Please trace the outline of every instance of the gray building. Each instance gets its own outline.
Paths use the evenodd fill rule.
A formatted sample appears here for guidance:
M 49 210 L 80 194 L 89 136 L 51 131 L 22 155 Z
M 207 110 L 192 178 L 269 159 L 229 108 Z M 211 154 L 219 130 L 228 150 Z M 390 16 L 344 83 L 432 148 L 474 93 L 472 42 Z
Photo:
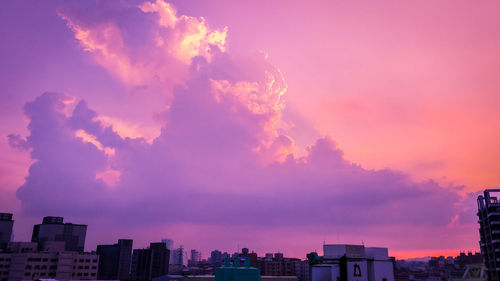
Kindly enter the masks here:
M 480 237 L 480 246 L 481 252 L 484 258 L 488 280 L 492 281 L 496 281 L 500 280 L 500 203 L 497 196 L 500 195 L 500 189 L 488 189 L 484 191 L 484 195 L 480 195 L 477 200 L 478 208 L 478 221 L 480 225 L 479 231 Z
M 64 251 L 72 251 L 83 252 L 84 249 L 87 225 L 67 223 L 63 223 L 63 217 L 55 217 L 49 216 L 43 218 L 43 222 L 34 226 L 32 237 L 32 242 L 37 242 L 40 251 L 48 250 L 49 247 L 52 247 L 56 244 L 50 242 L 64 242 Z
M 12 234 L 12 230 L 14 222 L 12 219 L 12 214 L 10 213 L 0 213 L 0 250 L 3 250 L 7 248 L 7 246 L 11 239 Z
M 117 244 L 109 245 L 98 245 L 96 251 L 99 256 L 98 277 L 99 280 L 130 280 L 130 275 L 133 240 L 127 239 L 119 239 Z

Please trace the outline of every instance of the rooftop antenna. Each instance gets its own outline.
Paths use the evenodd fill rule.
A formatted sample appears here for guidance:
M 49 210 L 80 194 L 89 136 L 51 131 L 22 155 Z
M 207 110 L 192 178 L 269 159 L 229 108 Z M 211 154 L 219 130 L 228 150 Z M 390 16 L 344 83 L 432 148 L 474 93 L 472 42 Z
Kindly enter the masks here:
M 363 239 L 362 241 L 362 245 L 365 246 L 364 241 Z

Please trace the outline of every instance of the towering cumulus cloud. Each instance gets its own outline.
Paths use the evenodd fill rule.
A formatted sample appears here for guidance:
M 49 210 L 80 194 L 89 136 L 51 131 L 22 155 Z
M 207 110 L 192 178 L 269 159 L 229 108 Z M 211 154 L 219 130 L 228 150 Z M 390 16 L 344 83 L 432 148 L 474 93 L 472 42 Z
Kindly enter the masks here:
M 270 64 L 264 54 L 233 56 L 225 50 L 226 30 L 212 30 L 203 19 L 178 15 L 172 5 L 160 0 L 135 6 L 91 7 L 85 15 L 76 8 L 66 8 L 59 11 L 81 45 L 102 66 L 126 84 L 148 84 L 156 80 L 176 84 L 168 94 L 172 96 L 161 115 L 163 123 L 160 135 L 151 143 L 140 137 L 122 137 L 116 128 L 102 123 L 98 113 L 89 108 L 88 104 L 65 94 L 45 93 L 25 105 L 24 111 L 29 120 L 30 135 L 25 139 L 19 136 L 10 136 L 12 146 L 31 149 L 32 164 L 26 182 L 17 191 L 24 213 L 35 215 L 40 213 L 69 214 L 90 219 L 98 217 L 111 225 L 133 224 L 136 217 L 152 225 L 187 224 L 206 229 L 222 226 L 229 230 L 241 227 L 259 232 L 264 228 L 272 233 L 269 237 L 286 236 L 283 229 L 296 229 L 288 233 L 347 233 L 362 230 L 373 235 L 383 233 L 389 239 L 403 230 L 410 239 L 422 227 L 433 230 L 462 224 L 468 221 L 462 213 L 467 211 L 458 187 L 443 187 L 433 181 L 415 182 L 406 174 L 389 170 L 368 170 L 345 159 L 343 153 L 331 137 L 324 137 L 309 146 L 305 156 L 296 156 L 293 139 L 283 134 L 281 117 L 286 89 L 285 80 L 277 68 Z M 109 18 L 101 15 L 104 8 L 108 9 Z M 123 20 L 132 18 L 133 22 Z

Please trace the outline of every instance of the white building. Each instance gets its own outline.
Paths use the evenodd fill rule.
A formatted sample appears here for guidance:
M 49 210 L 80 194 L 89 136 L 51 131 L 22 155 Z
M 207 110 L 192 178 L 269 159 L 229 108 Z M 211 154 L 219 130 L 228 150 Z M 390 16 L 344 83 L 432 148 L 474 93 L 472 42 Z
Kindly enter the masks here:
M 388 248 L 365 247 L 362 245 L 350 245 L 338 244 L 336 245 L 323 245 L 324 255 L 320 261 L 312 266 L 311 273 L 311 281 L 394 281 L 394 274 L 392 261 L 388 257 Z

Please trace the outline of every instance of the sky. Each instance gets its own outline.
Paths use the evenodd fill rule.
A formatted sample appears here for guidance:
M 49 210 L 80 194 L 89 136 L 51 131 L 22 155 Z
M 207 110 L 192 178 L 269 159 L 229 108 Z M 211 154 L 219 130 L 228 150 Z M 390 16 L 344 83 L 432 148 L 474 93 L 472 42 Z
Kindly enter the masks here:
M 148 243 L 168 237 L 188 249 L 200 249 L 206 258 L 213 248 L 233 252 L 245 246 L 261 254 L 280 251 L 289 256 L 304 258 L 307 252 L 322 250 L 322 243 L 349 243 L 388 247 L 390 254 L 401 258 L 434 255 L 452 255 L 462 251 L 477 251 L 479 241 L 475 198 L 484 188 L 500 186 L 499 149 L 500 125 L 500 64 L 499 1 L 437 1 L 231 1 L 227 0 L 17 1 L 2 1 L 0 26 L 0 212 L 15 213 L 14 240 L 30 240 L 33 225 L 46 216 L 63 216 L 67 222 L 88 224 L 86 250 L 93 250 L 97 244 L 113 243 L 120 238 L 134 238 L 134 247 L 145 247 Z

